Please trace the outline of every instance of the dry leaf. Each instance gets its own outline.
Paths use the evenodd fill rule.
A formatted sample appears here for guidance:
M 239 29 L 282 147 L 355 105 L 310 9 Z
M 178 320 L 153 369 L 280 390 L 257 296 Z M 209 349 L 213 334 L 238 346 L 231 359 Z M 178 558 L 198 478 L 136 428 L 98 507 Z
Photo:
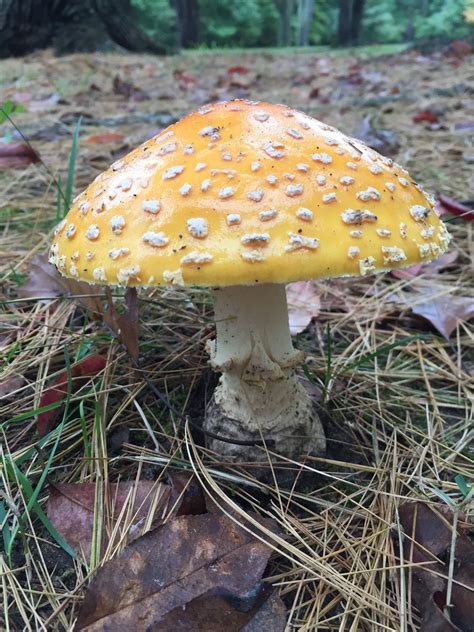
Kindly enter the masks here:
M 101 319 L 125 347 L 130 356 L 136 361 L 139 353 L 138 320 L 138 296 L 135 288 L 127 288 L 125 295 L 125 312 L 117 317 L 110 288 L 79 281 L 61 276 L 54 265 L 50 264 L 47 259 L 47 255 L 43 254 L 34 256 L 30 263 L 27 281 L 17 290 L 20 298 L 35 298 L 42 299 L 45 303 L 52 299 L 65 295 L 75 299 L 81 305 L 89 311 L 92 319 Z M 103 298 L 108 297 L 107 303 Z
M 185 611 L 187 604 L 211 591 L 233 595 L 234 600 L 244 600 L 261 579 L 271 552 L 269 547 L 242 528 L 224 514 L 207 513 L 202 515 L 177 517 L 161 527 L 149 532 L 129 545 L 123 552 L 100 568 L 95 578 L 90 585 L 77 621 L 76 630 L 96 631 L 105 629 L 142 631 L 149 630 L 161 630 L 160 622 L 175 609 L 180 608 Z M 238 631 L 230 618 L 225 628 L 227 632 Z M 264 524 L 268 527 L 273 524 L 265 519 Z M 212 622 L 208 620 L 208 627 L 212 630 Z
M 293 336 L 303 331 L 309 325 L 311 321 L 319 315 L 321 306 L 320 293 L 319 289 L 314 281 L 300 281 L 288 285 L 286 289 L 290 331 Z
M 14 375 L 9 378 L 1 382 L 0 383 L 0 401 L 5 402 L 15 397 L 15 392 L 26 384 L 25 378 L 21 375 Z
M 108 300 L 108 309 L 103 309 L 102 316 L 104 323 L 108 325 L 112 331 L 118 338 L 121 344 L 125 346 L 128 353 L 133 360 L 137 363 L 139 355 L 139 330 L 138 307 L 138 297 L 136 288 L 128 287 L 125 293 L 125 312 L 117 317 L 110 288 L 106 289 Z
M 471 297 L 448 294 L 440 296 L 438 289 L 431 287 L 421 287 L 415 292 L 402 292 L 391 297 L 395 302 L 403 303 L 409 307 L 413 313 L 428 320 L 443 337 L 449 340 L 449 337 L 460 323 L 468 320 L 474 317 L 474 299 Z
M 251 631 L 260 632 L 267 630 L 274 632 L 284 632 L 286 624 L 286 610 L 282 601 L 267 585 L 261 585 L 259 590 L 253 590 L 245 598 L 237 600 L 233 594 L 218 590 L 212 590 L 186 604 L 186 608 L 179 606 L 164 616 L 157 625 L 152 626 L 147 630 L 160 632 L 223 632 Z
M 404 572 L 413 575 L 408 583 L 411 587 L 413 604 L 419 609 L 422 619 L 420 632 L 444 632 L 453 631 L 472 632 L 474 619 L 474 547 L 468 536 L 458 530 L 455 546 L 455 568 L 451 602 L 453 606 L 450 610 L 451 622 L 444 616 L 443 609 L 446 604 L 447 577 L 452 533 L 452 515 L 448 518 L 423 503 L 405 503 L 399 509 L 400 522 L 404 532 L 403 547 L 403 561 L 407 565 L 415 564 Z M 424 561 L 431 564 L 421 566 Z
M 442 215 L 446 213 L 450 213 L 460 217 L 467 221 L 474 221 L 474 210 L 473 210 L 464 204 L 454 199 L 444 195 L 440 194 L 438 197 L 436 204 L 436 208 L 439 214 Z
M 431 276 L 440 272 L 447 267 L 451 266 L 458 258 L 458 250 L 452 250 L 444 254 L 432 261 L 426 264 L 418 263 L 419 264 L 414 264 L 405 268 L 395 269 L 391 271 L 391 275 L 400 279 L 409 279 L 422 274 L 425 276 Z
M 64 294 L 66 289 L 62 278 L 58 273 L 56 268 L 47 261 L 47 255 L 35 255 L 31 260 L 29 264 L 27 280 L 18 289 L 17 293 L 20 298 L 40 298 L 46 301 L 55 298 Z
M 13 142 L 15 143 L 0 144 L 0 169 L 15 168 L 26 166 L 40 161 L 39 157 L 30 145 L 23 143 Z
M 48 517 L 55 528 L 70 546 L 79 552 L 83 552 L 86 559 L 90 557 L 93 533 L 94 515 L 94 509 L 96 494 L 96 483 L 82 483 L 80 484 L 69 484 L 51 485 L 50 495 L 48 499 L 47 512 Z M 154 513 L 162 510 L 166 505 L 170 497 L 171 489 L 169 485 L 148 481 L 112 483 L 108 488 L 108 496 L 110 500 L 112 523 L 108 527 L 113 528 L 127 500 L 129 500 L 127 507 L 128 515 L 133 515 L 133 521 L 130 525 L 129 532 L 129 541 L 140 536 L 144 520 L 148 515 L 152 506 Z M 109 533 L 104 531 L 104 544 L 106 544 Z M 134 500 L 132 504 L 129 499 L 130 495 Z

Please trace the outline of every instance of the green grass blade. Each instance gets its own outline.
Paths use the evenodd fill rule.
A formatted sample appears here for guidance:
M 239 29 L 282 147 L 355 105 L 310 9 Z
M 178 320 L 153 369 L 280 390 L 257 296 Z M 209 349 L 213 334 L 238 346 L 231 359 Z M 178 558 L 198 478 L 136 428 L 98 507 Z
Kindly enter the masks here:
M 69 159 L 68 172 L 64 196 L 64 203 L 63 210 L 65 216 L 69 208 L 72 200 L 74 181 L 76 160 L 78 149 L 78 143 L 82 117 L 79 118 L 75 126 Z

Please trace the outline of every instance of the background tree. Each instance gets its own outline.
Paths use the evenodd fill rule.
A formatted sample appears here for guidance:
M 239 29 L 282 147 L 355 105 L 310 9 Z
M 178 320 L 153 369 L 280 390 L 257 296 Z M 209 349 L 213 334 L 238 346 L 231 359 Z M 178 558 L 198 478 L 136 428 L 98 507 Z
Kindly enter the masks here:
M 176 31 L 177 29 L 177 42 L 178 48 L 187 48 L 196 45 L 199 41 L 199 5 L 198 0 L 174 0 L 177 22 Z
M 344 46 L 357 44 L 359 40 L 360 29 L 364 12 L 365 0 L 339 0 L 338 38 L 337 39 L 339 45 Z
M 281 46 L 287 47 L 291 45 L 292 41 L 292 32 L 291 25 L 294 8 L 294 0 L 276 0 L 276 4 L 280 15 L 280 21 L 278 39 L 278 44 Z
M 137 52 L 165 53 L 167 48 L 149 37 L 137 26 L 134 18 L 131 0 L 0 0 L 0 57 L 27 54 L 38 48 L 42 48 L 53 45 L 60 52 L 73 52 L 77 50 L 97 50 L 110 48 L 115 43 L 126 49 Z
M 297 21 L 297 27 L 296 44 L 299 46 L 308 46 L 310 42 L 311 27 L 313 18 L 314 4 L 314 0 L 298 0 Z

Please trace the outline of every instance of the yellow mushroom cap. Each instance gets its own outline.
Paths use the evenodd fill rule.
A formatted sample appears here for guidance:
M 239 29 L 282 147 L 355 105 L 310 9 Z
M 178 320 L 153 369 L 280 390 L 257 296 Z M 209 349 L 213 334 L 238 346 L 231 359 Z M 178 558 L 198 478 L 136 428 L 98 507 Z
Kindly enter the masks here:
M 402 167 L 335 129 L 287 106 L 238 100 L 206 106 L 177 122 L 115 163 L 76 198 L 64 221 L 57 228 L 50 259 L 63 274 L 93 283 L 117 285 L 162 285 L 172 283 L 183 285 L 220 286 L 293 281 L 322 277 L 363 275 L 436 258 L 446 250 L 451 236 L 435 212 L 433 201 Z

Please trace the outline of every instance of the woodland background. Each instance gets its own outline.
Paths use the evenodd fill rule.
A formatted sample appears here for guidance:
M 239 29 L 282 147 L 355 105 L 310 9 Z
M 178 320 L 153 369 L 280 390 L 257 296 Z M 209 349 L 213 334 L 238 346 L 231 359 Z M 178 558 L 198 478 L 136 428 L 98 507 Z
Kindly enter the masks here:
M 0 56 L 22 55 L 52 45 L 60 54 L 98 50 L 111 51 L 118 45 L 135 52 L 172 53 L 182 48 L 249 47 L 275 47 L 329 45 L 347 46 L 383 43 L 442 40 L 472 36 L 474 19 L 474 0 L 241 0 L 235 1 L 215 0 L 0 0 Z

